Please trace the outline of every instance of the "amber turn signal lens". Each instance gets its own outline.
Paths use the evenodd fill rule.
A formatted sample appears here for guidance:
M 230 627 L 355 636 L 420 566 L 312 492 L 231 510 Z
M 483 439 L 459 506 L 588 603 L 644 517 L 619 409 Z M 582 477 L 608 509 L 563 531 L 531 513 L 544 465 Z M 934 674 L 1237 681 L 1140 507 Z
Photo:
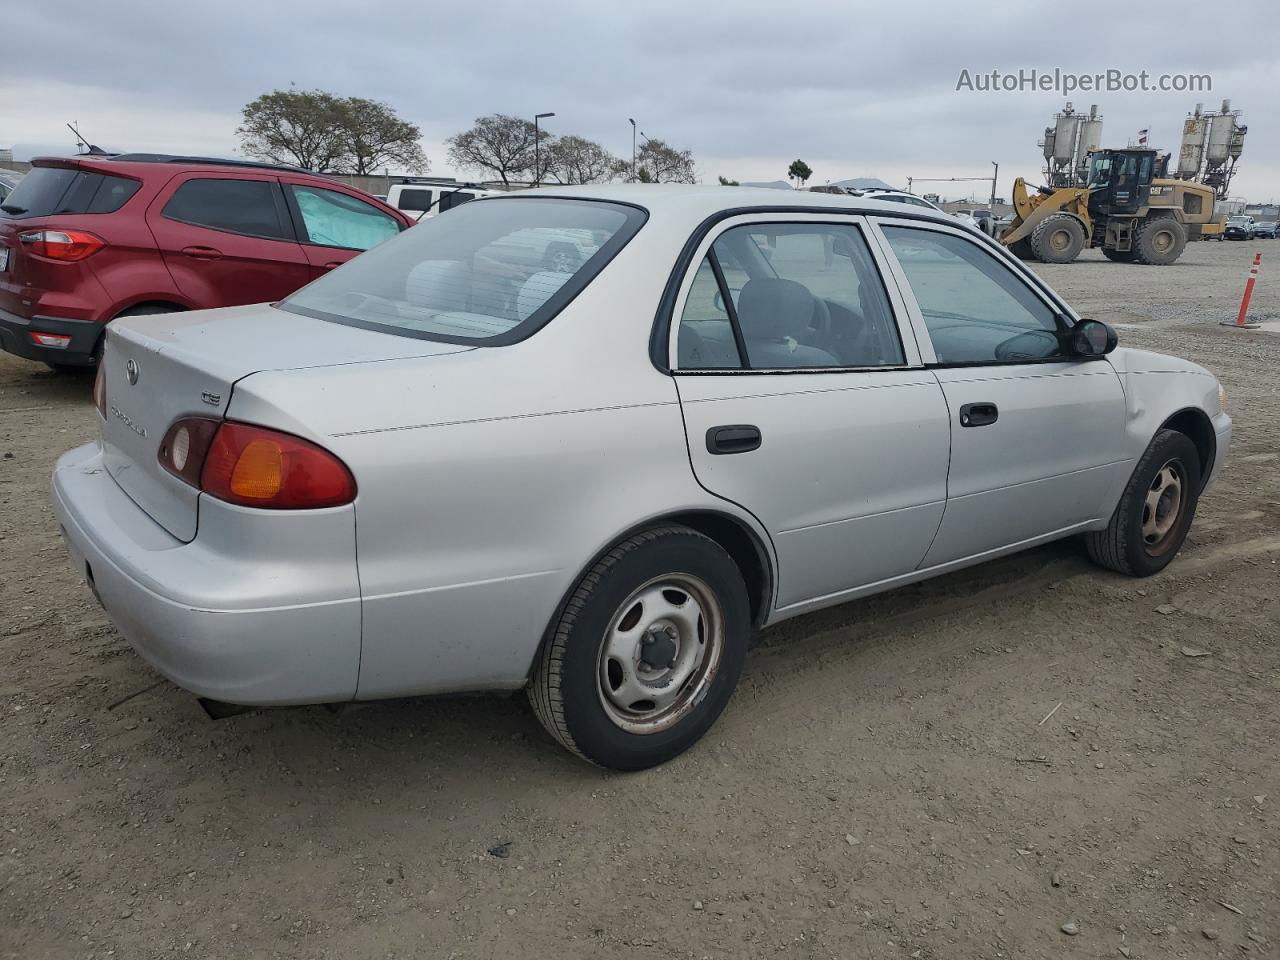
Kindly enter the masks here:
M 258 439 L 252 441 L 243 449 L 235 463 L 230 480 L 230 489 L 236 496 L 250 500 L 270 500 L 280 493 L 282 486 L 282 451 L 279 445 L 268 440 Z

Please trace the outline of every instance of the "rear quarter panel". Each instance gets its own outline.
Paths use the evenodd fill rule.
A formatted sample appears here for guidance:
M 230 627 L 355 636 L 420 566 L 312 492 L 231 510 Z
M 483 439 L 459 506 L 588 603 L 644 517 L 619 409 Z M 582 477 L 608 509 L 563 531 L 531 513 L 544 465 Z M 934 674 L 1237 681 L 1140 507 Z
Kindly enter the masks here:
M 363 606 L 363 640 L 359 698 L 521 687 L 550 619 L 589 561 L 636 524 L 681 510 L 709 508 L 741 517 L 767 545 L 768 537 L 743 511 L 704 492 L 692 475 L 675 384 L 648 362 L 648 336 L 672 254 L 656 269 L 644 269 L 643 231 L 609 268 L 549 325 L 524 342 L 445 356 L 253 375 L 235 388 L 231 416 L 306 432 L 347 461 L 357 479 L 357 544 Z

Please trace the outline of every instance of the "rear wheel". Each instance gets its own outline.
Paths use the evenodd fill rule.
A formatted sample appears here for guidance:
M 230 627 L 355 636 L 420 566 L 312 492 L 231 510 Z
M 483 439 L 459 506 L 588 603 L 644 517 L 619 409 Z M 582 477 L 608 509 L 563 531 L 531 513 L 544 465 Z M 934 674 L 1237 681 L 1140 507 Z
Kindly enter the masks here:
M 1170 265 L 1178 259 L 1186 245 L 1186 231 L 1177 220 L 1165 217 L 1143 221 L 1136 229 L 1133 246 L 1136 261 L 1149 265 Z
M 1074 261 L 1083 249 L 1086 241 L 1085 229 L 1079 220 L 1069 214 L 1054 214 L 1037 224 L 1030 237 L 1031 245 L 1038 259 L 1050 263 L 1068 263 Z
M 621 770 L 639 770 L 665 762 L 692 746 L 711 727 L 728 702 L 741 669 L 751 628 L 748 597 L 740 572 L 731 557 L 714 541 L 686 527 L 666 526 L 636 534 L 615 547 L 581 579 L 536 661 L 527 694 L 540 721 L 564 747 L 595 764 Z
M 1158 433 L 1138 463 L 1107 528 L 1087 535 L 1086 541 L 1090 557 L 1101 566 L 1132 576 L 1148 576 L 1161 570 L 1170 563 L 1183 544 L 1196 510 L 1202 470 L 1196 446 L 1184 433 L 1165 429 Z

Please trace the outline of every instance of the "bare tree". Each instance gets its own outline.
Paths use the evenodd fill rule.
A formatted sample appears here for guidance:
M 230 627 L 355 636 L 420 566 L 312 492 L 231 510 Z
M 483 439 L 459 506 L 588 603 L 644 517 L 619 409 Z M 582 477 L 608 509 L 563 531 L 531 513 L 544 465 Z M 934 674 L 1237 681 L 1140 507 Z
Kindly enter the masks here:
M 648 139 L 639 150 L 637 179 L 643 182 L 659 182 L 696 183 L 696 176 L 691 151 L 677 149 L 658 139 Z
M 477 119 L 473 127 L 446 140 L 449 160 L 454 166 L 491 172 L 507 186 L 512 177 L 531 173 L 535 164 L 535 125 L 530 121 L 507 115 L 495 114 Z M 543 133 L 541 141 L 546 145 L 548 137 Z
M 379 168 L 394 164 L 400 169 L 412 173 L 422 173 L 429 169 L 429 164 L 420 144 L 421 132 L 419 127 L 400 118 L 388 104 L 378 101 L 352 97 L 342 101 L 343 129 L 347 142 L 347 153 L 344 164 L 345 172 L 361 175 L 375 174 Z
M 347 150 L 346 138 L 342 130 L 343 101 L 332 94 L 318 90 L 291 90 L 275 90 L 260 96 L 242 109 L 242 125 L 237 130 L 245 155 L 275 163 L 294 165 L 317 172 L 334 172 L 341 166 Z
M 622 161 L 597 143 L 575 135 L 565 135 L 542 147 L 544 154 L 549 156 L 548 173 L 560 183 L 569 184 L 583 184 L 605 182 L 614 178 Z

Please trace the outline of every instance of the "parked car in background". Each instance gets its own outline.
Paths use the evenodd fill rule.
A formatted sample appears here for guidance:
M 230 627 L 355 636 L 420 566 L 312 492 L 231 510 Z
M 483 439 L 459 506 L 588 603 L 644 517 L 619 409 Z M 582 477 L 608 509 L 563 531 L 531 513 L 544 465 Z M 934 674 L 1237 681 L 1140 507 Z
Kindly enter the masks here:
M 1255 224 L 1255 237 L 1261 239 L 1275 239 L 1277 235 L 1277 222 L 1273 221 L 1263 221 Z
M 416 220 L 427 219 L 477 198 L 493 195 L 501 191 L 487 190 L 476 185 L 446 181 L 424 181 L 392 184 L 386 198 L 388 203 Z
M 19 174 L 4 170 L 0 170 L 0 203 L 3 203 L 5 199 L 12 191 L 21 178 L 21 174 Z
M 990 236 L 995 237 L 998 233 L 998 220 L 990 210 L 979 208 L 953 210 L 953 215 L 960 217 L 967 217 L 972 220 L 980 230 Z
M 278 300 L 322 274 L 415 223 L 410 217 L 358 190 L 300 169 L 236 161 L 148 154 L 40 158 L 0 206 L 0 346 L 7 352 L 59 368 L 94 365 L 99 354 L 103 327 L 114 318 Z
M 1079 533 L 1100 566 L 1139 577 L 1163 570 L 1183 545 L 1201 493 L 1221 469 L 1231 434 L 1225 395 L 1210 372 L 1185 360 L 1122 347 L 1106 324 L 1081 318 L 1022 262 L 942 213 L 892 200 L 746 188 L 621 185 L 549 189 L 480 200 L 410 230 L 276 303 L 117 321 L 109 327 L 95 391 L 101 439 L 63 455 L 54 471 L 54 506 L 76 565 L 119 628 L 154 667 L 222 714 L 235 705 L 300 704 L 526 687 L 537 716 L 563 746 L 602 766 L 637 770 L 677 756 L 708 731 L 730 698 L 755 630 L 791 617 Z
M 1245 215 L 1234 215 L 1227 220 L 1224 232 L 1225 239 L 1236 240 L 1247 240 L 1254 239 L 1256 232 L 1256 225 L 1253 217 Z
M 875 199 L 921 207 L 942 213 L 976 229 L 982 229 L 974 217 L 963 211 L 953 214 L 948 214 L 935 204 L 930 201 L 916 195 L 903 191 L 874 188 L 867 188 L 855 194 Z

